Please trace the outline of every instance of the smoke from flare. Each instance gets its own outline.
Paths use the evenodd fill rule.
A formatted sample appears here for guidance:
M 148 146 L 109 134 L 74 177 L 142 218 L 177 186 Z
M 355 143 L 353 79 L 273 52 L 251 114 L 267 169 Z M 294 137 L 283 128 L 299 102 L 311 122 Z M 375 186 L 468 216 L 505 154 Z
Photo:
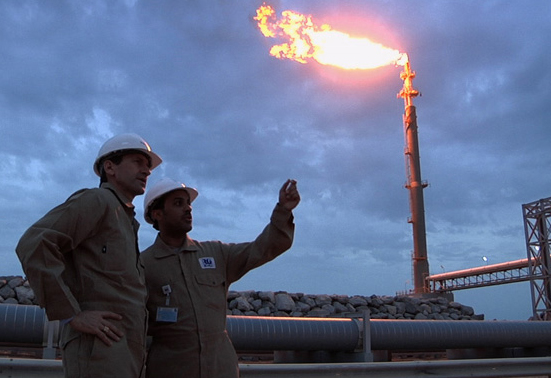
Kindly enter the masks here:
M 257 14 L 254 18 L 258 23 L 258 27 L 265 37 L 274 38 L 282 38 L 289 41 L 272 47 L 269 54 L 280 59 L 290 59 L 302 63 L 307 63 L 309 59 L 313 59 L 321 64 L 335 66 L 346 69 L 370 69 L 392 64 L 405 65 L 408 60 L 407 54 L 398 51 L 373 42 L 367 38 L 355 38 L 343 32 L 332 30 L 330 25 L 325 24 L 318 26 L 313 22 L 312 18 L 289 10 L 282 12 L 282 19 L 278 21 L 274 10 L 271 6 L 264 4 L 257 10 Z

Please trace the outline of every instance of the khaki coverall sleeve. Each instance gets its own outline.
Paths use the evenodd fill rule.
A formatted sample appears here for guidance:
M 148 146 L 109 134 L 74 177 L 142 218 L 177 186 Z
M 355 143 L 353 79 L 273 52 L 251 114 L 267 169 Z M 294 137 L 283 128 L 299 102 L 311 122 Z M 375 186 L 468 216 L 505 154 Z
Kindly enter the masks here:
M 37 298 L 39 305 L 45 309 L 49 319 L 54 320 L 68 319 L 79 313 L 81 310 L 73 292 L 70 288 L 75 276 L 70 252 L 74 251 L 81 241 L 93 234 L 101 216 L 103 206 L 98 196 L 85 191 L 76 193 L 65 202 L 53 209 L 28 229 L 21 238 L 16 248 L 16 252 L 21 262 L 24 271 Z
M 294 218 L 292 212 L 277 204 L 271 215 L 270 222 L 253 242 L 246 243 L 230 244 L 227 256 L 227 276 L 230 283 L 235 282 L 249 271 L 262 265 L 274 259 L 289 249 L 293 243 L 294 233 Z

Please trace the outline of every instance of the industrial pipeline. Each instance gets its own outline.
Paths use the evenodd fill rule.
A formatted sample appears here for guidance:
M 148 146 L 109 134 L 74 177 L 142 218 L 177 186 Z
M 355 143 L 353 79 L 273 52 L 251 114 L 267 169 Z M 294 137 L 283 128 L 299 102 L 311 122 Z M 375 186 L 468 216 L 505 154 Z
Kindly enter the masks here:
M 476 350 L 515 350 L 519 356 L 548 355 L 551 345 L 551 322 L 535 321 L 481 321 L 405 320 L 390 320 L 362 318 L 300 318 L 228 316 L 227 323 L 227 331 L 237 351 L 281 351 L 287 353 L 310 351 L 323 351 L 326 356 L 342 355 L 340 361 L 373 361 L 373 352 L 382 351 Z M 0 345 L 44 347 L 44 358 L 49 358 L 57 347 L 61 328 L 58 321 L 48 321 L 44 311 L 37 306 L 0 304 Z

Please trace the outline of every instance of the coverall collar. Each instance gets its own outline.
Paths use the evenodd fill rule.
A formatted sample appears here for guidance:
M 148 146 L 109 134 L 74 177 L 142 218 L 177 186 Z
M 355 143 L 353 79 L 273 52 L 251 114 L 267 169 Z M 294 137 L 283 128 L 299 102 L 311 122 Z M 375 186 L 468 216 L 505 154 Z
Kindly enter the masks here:
M 118 197 L 119 201 L 129 208 L 129 209 L 134 210 L 135 206 L 133 205 L 132 201 L 118 191 L 117 190 L 113 185 L 107 182 L 103 182 L 100 186 L 100 188 L 108 189 L 114 192 L 114 194 Z
M 177 249 L 170 246 L 165 243 L 158 233 L 154 244 L 160 247 L 156 249 L 153 254 L 155 258 L 162 258 L 177 254 L 182 251 L 187 251 L 192 252 L 197 251 L 197 247 L 191 238 L 186 234 L 186 239 L 181 247 Z

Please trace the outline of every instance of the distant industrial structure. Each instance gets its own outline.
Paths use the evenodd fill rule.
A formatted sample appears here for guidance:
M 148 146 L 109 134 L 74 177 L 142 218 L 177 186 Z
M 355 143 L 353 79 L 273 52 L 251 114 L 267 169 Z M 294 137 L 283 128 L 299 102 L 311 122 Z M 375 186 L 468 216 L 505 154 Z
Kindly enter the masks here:
M 433 293 L 443 294 L 458 290 L 526 281 L 530 281 L 534 320 L 551 320 L 551 257 L 550 253 L 551 233 L 551 197 L 522 205 L 527 252 L 527 258 L 523 259 L 440 274 L 430 275 L 427 248 L 423 190 L 429 184 L 422 180 L 418 139 L 416 109 L 413 103 L 413 98 L 419 95 L 419 91 L 413 88 L 412 81 L 416 74 L 412 71 L 408 57 L 400 76 L 404 83 L 398 97 L 404 98 L 405 105 L 404 122 L 407 188 L 409 192 L 411 216 L 407 220 L 412 224 L 413 238 L 413 251 L 412 256 L 414 295 Z
M 452 291 L 526 281 L 530 281 L 532 304 L 532 319 L 550 321 L 551 317 L 551 262 L 550 254 L 551 232 L 551 197 L 530 203 L 522 205 L 527 253 L 528 257 L 523 259 L 462 270 L 432 275 L 427 276 L 425 281 L 429 293 L 448 293 Z
M 419 91 L 413 88 L 412 81 L 416 74 L 411 69 L 410 63 L 408 58 L 400 75 L 404 83 L 403 87 L 398 96 L 404 98 L 405 107 L 404 118 L 404 129 L 406 144 L 405 150 L 406 162 L 406 174 L 407 180 L 406 187 L 410 193 L 410 205 L 411 215 L 407 222 L 412 223 L 413 233 L 413 241 L 414 247 L 412 256 L 413 262 L 413 271 L 414 293 L 417 294 L 427 293 L 426 279 L 429 275 L 429 267 L 427 253 L 426 233 L 423 190 L 428 184 L 421 179 L 421 171 L 418 139 L 416 109 L 413 103 L 413 98 L 419 95 Z

